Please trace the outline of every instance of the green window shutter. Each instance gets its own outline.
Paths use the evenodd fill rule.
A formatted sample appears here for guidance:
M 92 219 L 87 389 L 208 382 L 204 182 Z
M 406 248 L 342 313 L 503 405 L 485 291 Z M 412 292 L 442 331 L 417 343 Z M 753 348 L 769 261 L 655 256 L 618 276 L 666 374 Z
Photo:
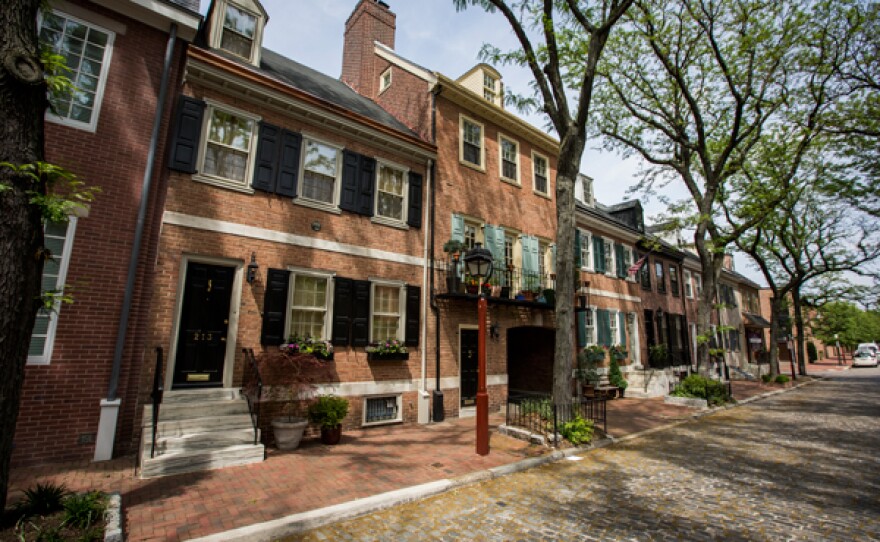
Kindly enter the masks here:
M 464 218 L 460 215 L 454 214 L 452 215 L 451 230 L 451 234 L 450 238 L 453 240 L 456 240 L 460 242 L 464 242 Z
M 626 314 L 622 311 L 618 313 L 619 321 L 618 326 L 619 326 L 621 341 L 620 339 L 620 344 L 626 346 L 627 344 L 626 321 Z
M 530 236 L 523 236 L 521 241 L 523 257 L 522 268 L 522 289 L 530 289 L 539 283 L 537 275 L 538 269 L 538 240 Z
M 556 245 L 554 244 L 550 246 L 551 250 L 551 262 L 550 266 L 551 270 L 551 273 L 556 274 Z
M 586 346 L 587 337 L 586 336 L 586 313 L 581 311 L 576 313 L 577 317 L 577 346 L 580 348 Z
M 594 264 L 594 268 L 597 273 L 604 273 L 606 270 L 605 265 L 604 240 L 600 237 L 594 235 L 593 240 Z
M 504 267 L 504 230 L 499 226 L 495 226 L 487 224 L 484 227 L 485 247 L 492 253 L 494 269 L 493 275 Z
M 619 244 L 614 244 L 615 253 L 616 271 L 618 278 L 626 278 L 626 272 L 624 258 L 624 249 L 623 245 Z
M 604 346 L 611 346 L 610 319 L 609 311 L 601 309 L 596 310 L 597 318 L 596 317 L 597 334 L 597 343 Z
M 581 251 L 581 234 L 579 229 L 575 230 L 574 242 L 575 258 L 576 266 L 579 268 L 583 266 Z

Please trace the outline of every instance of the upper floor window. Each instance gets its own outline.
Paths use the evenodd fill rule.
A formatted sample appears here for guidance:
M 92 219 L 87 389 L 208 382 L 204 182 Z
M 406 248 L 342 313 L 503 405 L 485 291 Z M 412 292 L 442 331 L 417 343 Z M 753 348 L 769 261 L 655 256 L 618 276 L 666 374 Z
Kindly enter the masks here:
M 482 243 L 481 235 L 480 237 L 479 233 L 482 227 L 477 223 L 466 219 L 464 223 L 463 235 L 464 239 L 463 241 L 467 249 L 468 250 L 472 249 L 478 241 Z
M 542 277 L 542 280 L 546 280 L 547 272 L 547 260 L 550 256 L 550 251 L 549 244 L 539 240 L 538 249 L 538 273 L 539 277 Z
M 375 212 L 376 216 L 401 222 L 405 220 L 406 198 L 406 179 L 407 175 L 404 170 L 385 164 L 380 163 L 378 170 L 378 176 L 376 206 Z
M 586 345 L 592 345 L 597 343 L 595 320 L 596 307 L 588 307 L 586 311 L 583 312 L 584 316 L 584 324 Z
M 593 189 L 593 180 L 585 175 L 578 175 L 578 179 L 575 186 L 575 197 L 584 204 L 590 206 L 594 206 Z
M 593 254 L 593 242 L 592 235 L 589 231 L 583 230 L 577 230 L 575 235 L 579 235 L 580 256 L 581 268 L 589 270 L 593 270 L 594 265 Z
M 42 290 L 56 295 L 55 300 L 51 309 L 40 308 L 36 315 L 29 345 L 27 363 L 32 364 L 46 364 L 50 362 L 61 304 L 60 297 L 63 292 L 72 249 L 72 244 L 77 221 L 76 217 L 71 217 L 68 222 L 55 223 L 51 222 L 44 226 L 45 245 L 51 257 L 45 261 L 42 274 L 41 285 Z
M 373 283 L 371 315 L 371 342 L 383 341 L 389 339 L 402 339 L 401 325 L 403 310 L 401 304 L 402 298 L 400 285 Z
M 657 293 L 666 293 L 666 286 L 664 276 L 664 267 L 663 263 L 659 261 L 655 261 L 655 274 L 657 286 Z
M 483 125 L 465 117 L 461 117 L 460 126 L 460 138 L 461 142 L 460 153 L 460 160 L 481 169 L 483 168 L 483 156 L 484 152 L 483 143 Z
M 620 330 L 618 329 L 618 325 L 619 319 L 618 312 L 613 310 L 609 312 L 609 319 L 610 340 L 612 344 L 621 344 L 622 342 L 620 338 Z
M 688 269 L 683 271 L 684 279 L 684 284 L 685 296 L 688 298 L 693 298 L 693 289 L 691 281 L 691 273 Z
M 499 141 L 501 168 L 500 172 L 502 179 L 508 180 L 513 182 L 519 184 L 519 154 L 518 143 L 503 136 L 499 136 Z
M 698 298 L 701 297 L 703 292 L 701 274 L 694 274 L 694 279 L 695 293 Z
M 226 6 L 224 17 L 220 48 L 247 60 L 251 60 L 253 51 L 257 28 L 257 16 L 239 7 L 230 4 Z
M 495 103 L 497 93 L 496 86 L 497 82 L 495 78 L 488 74 L 484 72 L 483 79 L 483 88 L 484 98 L 493 103 Z
M 328 291 L 330 276 L 301 273 L 294 271 L 291 277 L 291 300 L 288 336 L 309 337 L 320 339 L 328 339 L 327 324 L 328 306 L 330 298 Z
M 209 105 L 206 117 L 207 121 L 205 144 L 202 154 L 202 162 L 201 173 L 219 184 L 240 188 L 247 189 L 251 176 L 254 133 L 257 120 L 240 112 L 227 109 L 214 105 Z
M 533 155 L 534 191 L 544 195 L 548 195 L 548 162 L 547 158 L 534 152 Z
M 300 195 L 304 198 L 314 201 L 335 206 L 340 168 L 339 163 L 342 154 L 339 148 L 308 138 L 304 138 L 303 176 Z
M 70 72 L 65 74 L 72 81 L 73 87 L 71 93 L 61 94 L 50 93 L 49 99 L 51 106 L 46 118 L 63 124 L 92 131 L 96 128 L 109 66 L 112 47 L 115 36 L 112 32 L 59 12 L 47 12 L 42 15 L 40 22 L 39 39 L 42 46 L 47 47 L 65 58 L 65 63 Z
M 509 233 L 505 233 L 504 240 L 504 259 L 506 267 L 509 269 L 513 268 L 515 265 L 515 261 L 514 250 L 516 243 L 514 235 Z
M 642 264 L 639 270 L 639 278 L 642 288 L 646 290 L 650 290 L 651 288 L 650 267 L 647 261 L 647 256 L 644 256 L 645 260 Z
M 614 245 L 613 241 L 605 239 L 604 242 L 604 252 L 605 270 L 606 274 L 610 275 L 614 275 L 616 270 L 615 263 L 615 254 Z
M 680 292 L 678 280 L 678 269 L 673 265 L 669 265 L 669 279 L 670 287 L 672 295 L 677 297 L 680 296 Z
M 379 92 L 382 92 L 391 86 L 392 80 L 392 69 L 390 66 L 386 71 L 381 74 L 380 79 L 380 85 Z
M 621 269 L 625 274 L 627 280 L 631 281 L 635 281 L 635 273 L 629 273 L 629 270 L 632 266 L 634 262 L 634 255 L 633 251 L 630 247 L 624 246 L 622 251 L 623 257 L 623 263 Z

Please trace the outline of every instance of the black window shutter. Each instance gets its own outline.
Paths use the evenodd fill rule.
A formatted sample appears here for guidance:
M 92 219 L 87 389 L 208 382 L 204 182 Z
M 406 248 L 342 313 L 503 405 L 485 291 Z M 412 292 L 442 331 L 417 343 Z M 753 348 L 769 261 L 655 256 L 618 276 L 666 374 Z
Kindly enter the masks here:
M 655 333 L 654 311 L 645 309 L 644 312 L 645 327 L 647 343 L 648 346 L 653 346 L 656 344 Z
M 370 289 L 370 281 L 354 281 L 354 297 L 352 315 L 352 339 L 351 344 L 354 346 L 366 346 L 369 342 Z
M 269 192 L 274 192 L 278 157 L 280 128 L 270 124 L 261 122 L 259 128 L 259 139 L 257 147 L 256 159 L 252 184 L 253 189 Z
M 410 172 L 408 178 L 408 197 L 407 224 L 414 228 L 420 228 L 422 221 L 422 202 L 423 176 L 417 173 Z
M 264 301 L 262 330 L 261 335 L 261 345 L 280 345 L 286 340 L 284 336 L 287 308 L 287 302 L 290 272 L 286 270 L 268 269 Z
M 333 322 L 331 339 L 333 344 L 339 346 L 347 346 L 350 342 L 352 316 L 353 302 L 353 288 L 354 282 L 352 279 L 337 277 L 334 280 Z
M 195 173 L 204 112 L 206 104 L 201 100 L 185 96 L 181 96 L 178 104 L 174 129 L 172 133 L 172 139 L 170 147 L 169 169 L 189 173 Z
M 359 179 L 357 212 L 362 215 L 367 216 L 373 216 L 375 187 L 376 181 L 376 159 L 361 155 L 359 158 Z
M 615 244 L 614 247 L 615 252 L 616 268 L 616 273 L 619 278 L 626 278 L 627 274 L 627 270 L 625 266 L 624 257 L 624 246 L 620 244 Z
M 281 136 L 281 151 L 280 155 L 276 188 L 276 192 L 280 195 L 292 197 L 296 197 L 302 141 L 302 137 L 299 133 L 283 130 Z
M 408 285 L 406 288 L 406 308 L 405 331 L 405 344 L 408 346 L 417 346 L 419 343 L 420 327 L 420 310 L 421 306 L 420 293 L 420 286 Z
M 344 149 L 343 154 L 343 161 L 342 178 L 340 202 L 340 209 L 353 212 L 358 212 L 358 186 L 359 154 Z

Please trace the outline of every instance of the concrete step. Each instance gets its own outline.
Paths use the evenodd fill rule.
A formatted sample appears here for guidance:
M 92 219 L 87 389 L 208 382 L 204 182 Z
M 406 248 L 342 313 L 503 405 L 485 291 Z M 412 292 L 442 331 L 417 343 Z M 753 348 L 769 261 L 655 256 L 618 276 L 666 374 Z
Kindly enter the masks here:
M 247 414 L 249 412 L 246 400 L 240 399 L 230 400 L 212 400 L 184 403 L 167 403 L 163 402 L 160 406 L 159 417 L 160 422 L 206 417 Z M 146 405 L 144 411 L 144 423 L 149 424 L 152 420 L 152 405 Z
M 201 451 L 239 445 L 254 444 L 254 429 L 251 427 L 246 429 L 225 430 L 221 432 L 193 433 L 180 436 L 158 438 L 156 446 L 156 456 L 160 455 L 173 454 L 184 452 Z M 259 442 L 259 431 L 257 431 L 257 442 Z
M 194 389 L 166 391 L 163 395 L 163 405 L 175 403 L 188 403 L 204 401 L 229 400 L 240 398 L 239 388 L 207 388 L 205 389 Z
M 150 478 L 175 474 L 217 469 L 231 466 L 262 462 L 265 457 L 265 450 L 263 444 L 240 444 L 216 449 L 181 452 L 158 455 L 152 459 L 148 457 L 149 449 L 147 449 L 147 456 L 142 459 L 140 478 Z
M 224 432 L 245 429 L 253 429 L 253 424 L 250 415 L 246 413 L 236 415 L 210 416 L 177 420 L 163 421 L 161 410 L 157 433 L 161 438 L 180 437 L 189 434 L 216 432 Z M 151 424 L 145 424 L 145 433 L 149 434 Z

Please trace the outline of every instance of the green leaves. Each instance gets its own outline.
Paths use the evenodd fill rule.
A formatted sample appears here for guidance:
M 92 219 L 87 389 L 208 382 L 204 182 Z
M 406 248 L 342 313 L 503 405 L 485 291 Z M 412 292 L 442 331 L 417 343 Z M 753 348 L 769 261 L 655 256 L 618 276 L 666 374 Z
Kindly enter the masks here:
M 87 186 L 73 173 L 62 167 L 42 161 L 18 165 L 7 162 L 0 162 L 0 167 L 12 170 L 16 176 L 29 181 L 30 187 L 25 187 L 25 192 L 29 197 L 29 203 L 39 208 L 44 219 L 53 222 L 66 222 L 69 216 L 77 214 L 88 208 L 88 204 L 94 200 L 95 194 L 101 191 L 99 187 Z M 0 184 L 0 192 L 11 189 L 10 184 Z

